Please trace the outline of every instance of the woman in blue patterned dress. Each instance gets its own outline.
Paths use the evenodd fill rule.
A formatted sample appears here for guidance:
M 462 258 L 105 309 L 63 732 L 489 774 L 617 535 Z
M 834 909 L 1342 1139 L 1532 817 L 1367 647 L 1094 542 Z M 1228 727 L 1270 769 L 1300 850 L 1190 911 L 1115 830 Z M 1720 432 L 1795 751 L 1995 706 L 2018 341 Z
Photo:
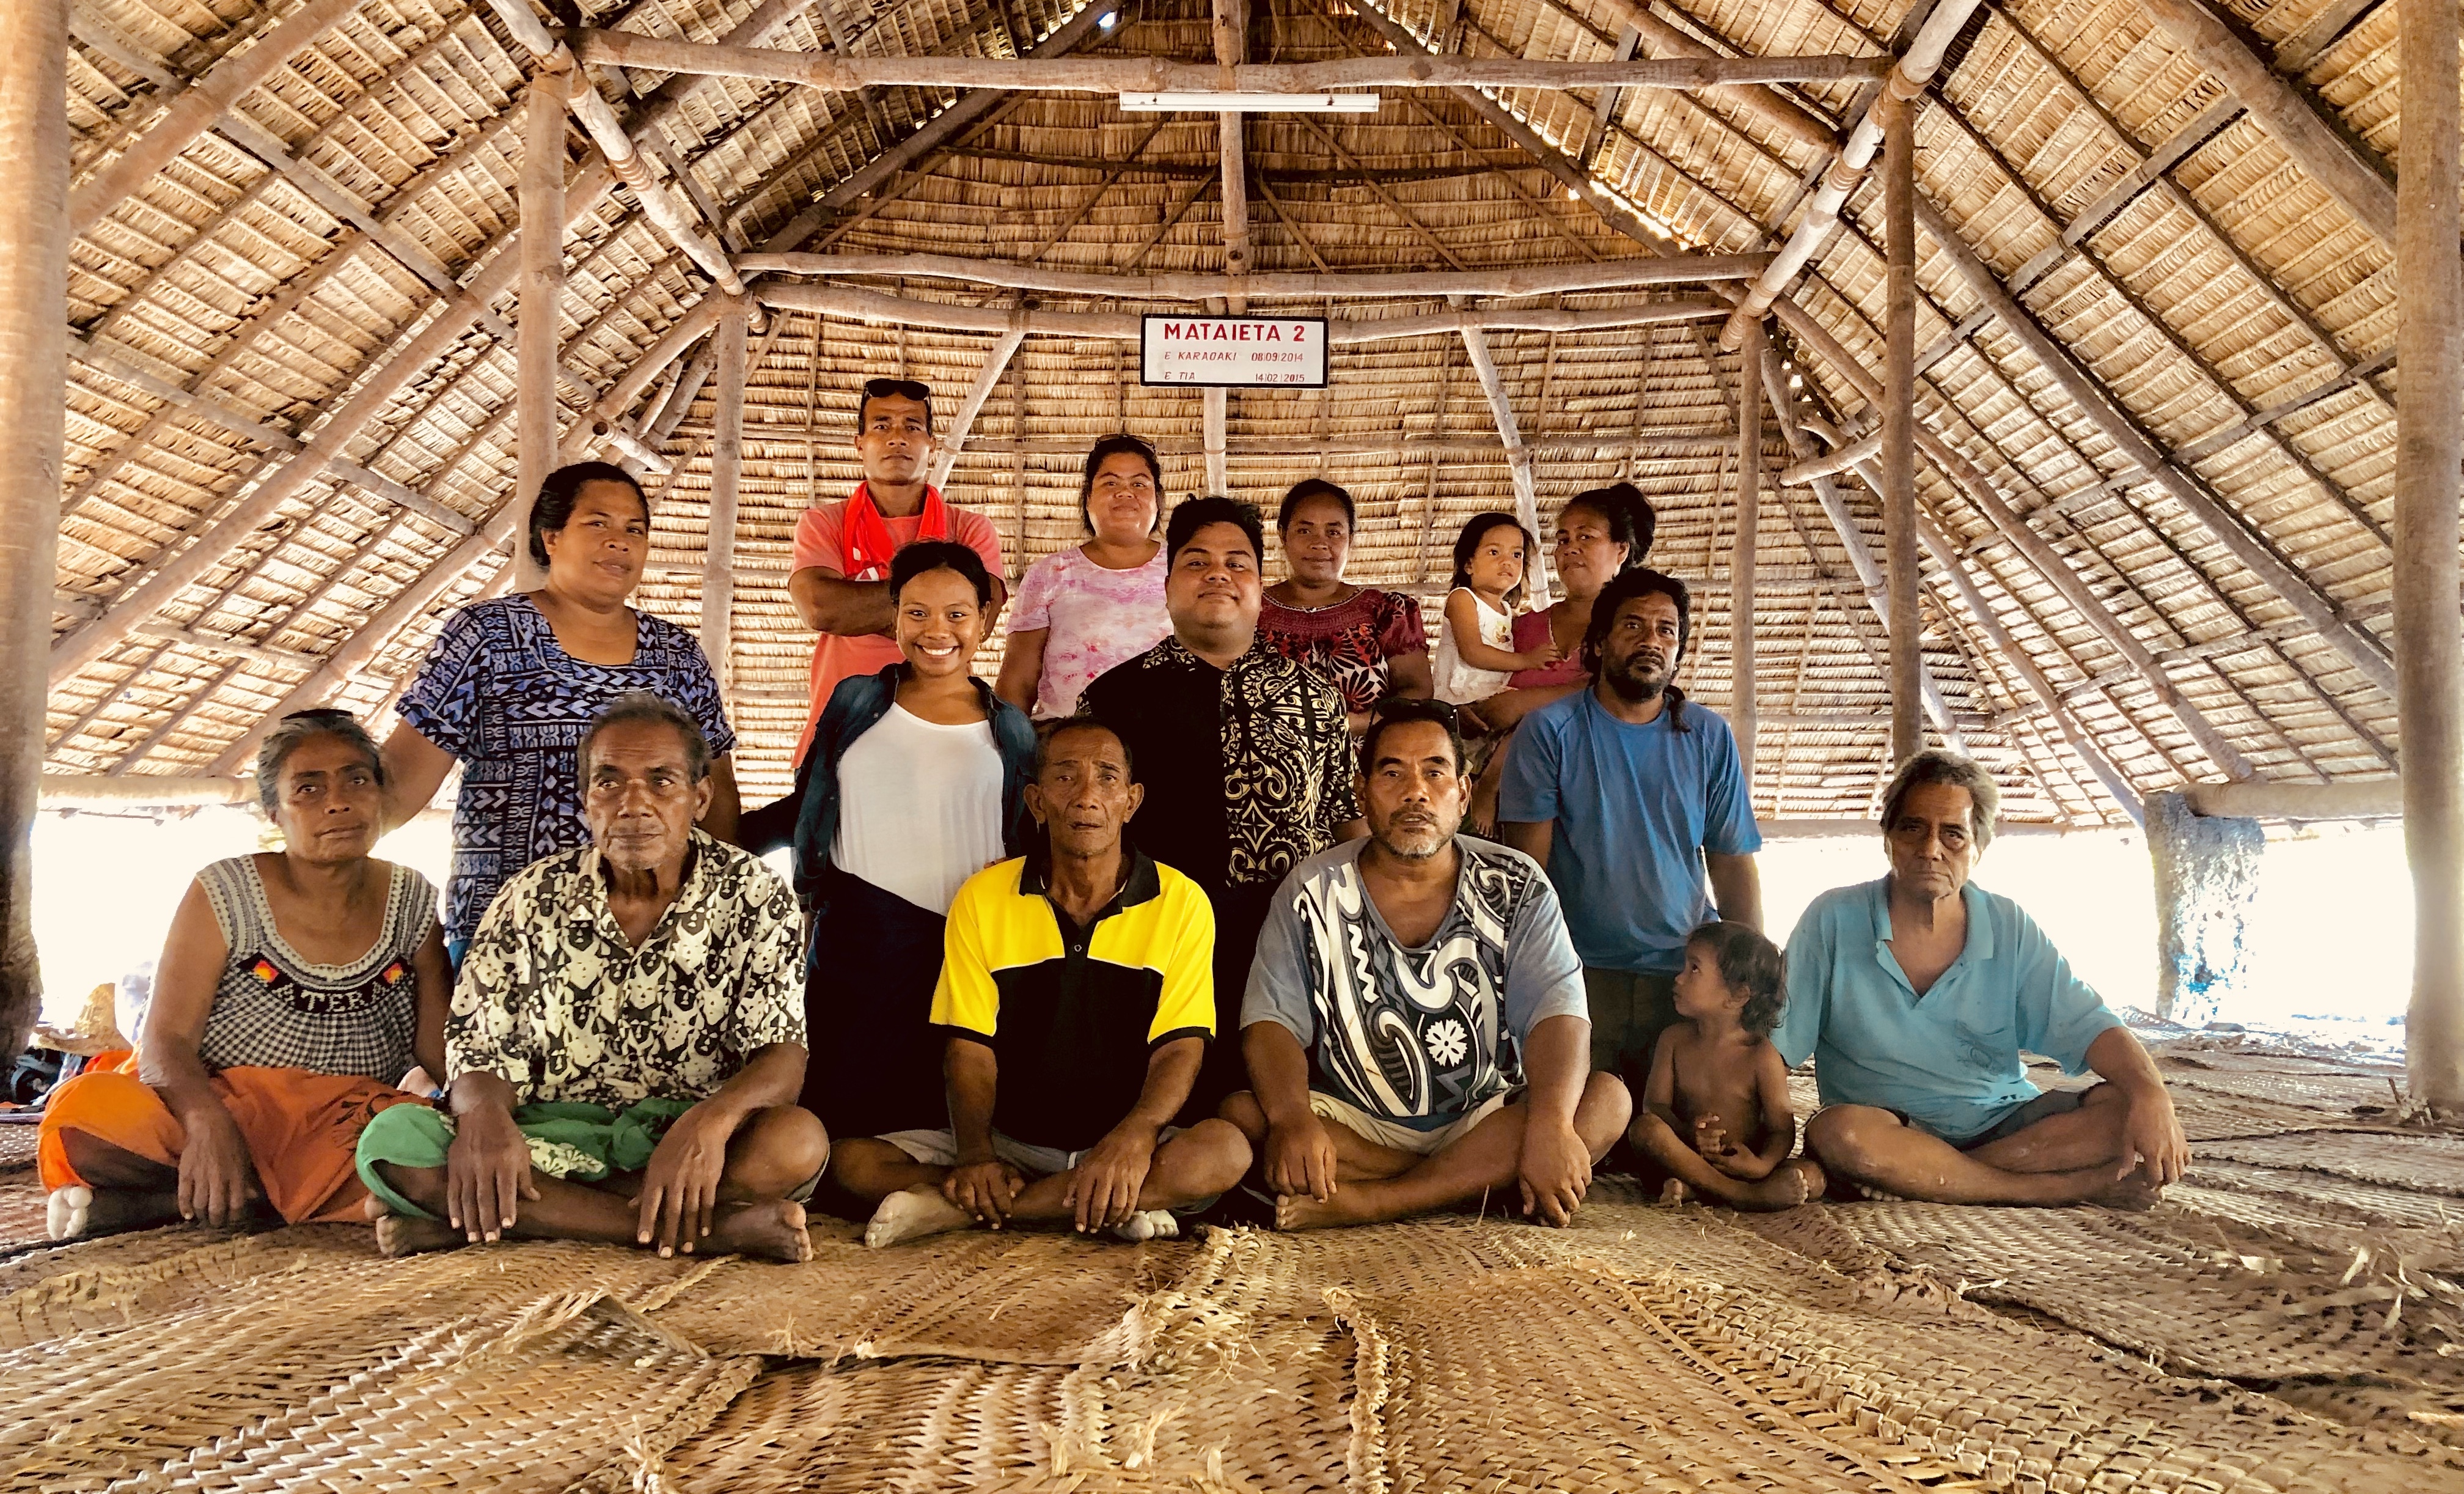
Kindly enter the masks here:
M 539 591 L 473 603 L 451 616 L 399 708 L 401 723 L 385 743 L 386 829 L 404 823 L 429 802 L 457 760 L 464 770 L 453 815 L 453 851 L 445 919 L 449 948 L 458 961 L 498 888 L 534 859 L 587 844 L 575 751 L 597 711 L 629 690 L 649 690 L 692 714 L 712 745 L 714 795 L 701 826 L 718 839 L 734 839 L 739 802 L 728 754 L 735 744 L 716 680 L 696 640 L 682 629 L 627 605 L 642 575 L 649 548 L 648 502 L 639 485 L 618 466 L 587 461 L 561 468 L 546 479 L 530 516 L 528 549 L 547 573 Z

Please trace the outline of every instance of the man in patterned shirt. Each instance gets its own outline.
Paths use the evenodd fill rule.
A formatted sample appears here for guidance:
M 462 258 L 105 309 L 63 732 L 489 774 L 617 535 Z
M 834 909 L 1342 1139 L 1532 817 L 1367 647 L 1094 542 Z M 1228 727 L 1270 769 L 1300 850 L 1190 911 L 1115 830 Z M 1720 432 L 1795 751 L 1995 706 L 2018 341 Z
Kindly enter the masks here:
M 636 1243 L 671 1253 L 746 1254 L 797 1262 L 811 1258 L 803 1208 L 828 1159 L 823 1125 L 797 1104 L 806 1060 L 798 904 L 786 885 L 756 858 L 693 828 L 711 796 L 708 744 L 690 717 L 646 691 L 618 698 L 592 724 L 578 751 L 592 846 L 538 860 L 508 882 L 488 909 L 463 965 L 445 1037 L 450 1081 L 440 1108 L 397 1104 L 398 1119 L 362 1133 L 358 1170 L 374 1196 L 380 1246 L 391 1255 L 514 1236 Z
M 1457 835 L 1469 796 L 1452 707 L 1440 702 L 1388 700 L 1373 719 L 1359 751 L 1370 836 L 1305 859 L 1278 888 L 1246 989 L 1242 1040 L 1254 1088 L 1230 1097 L 1222 1114 L 1252 1140 L 1283 1230 L 1385 1221 L 1519 1190 L 1523 1215 L 1562 1226 L 1583 1200 L 1595 1166 L 1624 1130 L 1633 1102 L 1617 1077 L 1592 1070 L 1583 976 L 1553 887 L 1533 859 L 1506 846 Z
M 1184 874 L 1207 892 L 1216 915 L 1214 971 L 1219 1032 L 1230 1031 L 1261 925 L 1276 885 L 1301 859 L 1361 833 L 1343 701 L 1331 685 L 1305 666 L 1286 659 L 1258 637 L 1264 529 L 1256 507 L 1223 497 L 1185 501 L 1172 514 L 1166 528 L 1166 605 L 1175 632 L 1153 649 L 1098 676 L 1084 691 L 1080 708 L 1113 729 L 1128 749 L 1146 796 L 1130 831 L 1137 851 Z M 1244 1082 L 1237 1044 L 1212 1043 L 1179 1123 L 1187 1126 L 1213 1115 L 1222 1099 Z

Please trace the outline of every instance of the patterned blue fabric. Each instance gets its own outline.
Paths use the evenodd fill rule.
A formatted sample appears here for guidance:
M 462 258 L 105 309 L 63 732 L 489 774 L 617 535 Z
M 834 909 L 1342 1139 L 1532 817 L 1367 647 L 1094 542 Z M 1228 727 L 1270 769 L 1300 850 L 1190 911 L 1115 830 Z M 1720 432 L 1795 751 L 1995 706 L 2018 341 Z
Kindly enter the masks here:
M 503 882 L 539 858 L 590 843 L 581 806 L 577 750 L 590 720 L 614 697 L 633 690 L 652 690 L 697 721 L 715 756 L 728 754 L 736 744 L 716 680 L 695 639 L 681 628 L 638 610 L 636 654 L 631 664 L 611 667 L 575 659 L 557 643 L 550 624 L 525 595 L 473 603 L 451 616 L 399 708 L 402 721 L 462 763 L 462 780 L 453 816 L 453 851 L 444 924 L 450 938 L 468 941 Z

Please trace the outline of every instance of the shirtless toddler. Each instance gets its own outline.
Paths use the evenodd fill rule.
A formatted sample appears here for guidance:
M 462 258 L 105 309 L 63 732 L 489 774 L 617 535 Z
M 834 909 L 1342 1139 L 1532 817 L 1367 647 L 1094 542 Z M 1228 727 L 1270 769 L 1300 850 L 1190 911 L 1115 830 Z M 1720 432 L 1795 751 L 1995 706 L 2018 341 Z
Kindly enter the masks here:
M 1628 1133 L 1631 1144 L 1668 1174 L 1661 1200 L 1672 1204 L 1700 1196 L 1743 1210 L 1776 1211 L 1795 1206 L 1822 1193 L 1825 1177 L 1812 1158 L 1790 1161 L 1796 1131 L 1784 1063 L 1769 1039 L 1785 1001 L 1784 956 L 1768 939 L 1743 924 L 1714 921 L 1693 931 L 1674 992 L 1679 1021 L 1665 1030 L 1655 1048 L 1641 1109 Z

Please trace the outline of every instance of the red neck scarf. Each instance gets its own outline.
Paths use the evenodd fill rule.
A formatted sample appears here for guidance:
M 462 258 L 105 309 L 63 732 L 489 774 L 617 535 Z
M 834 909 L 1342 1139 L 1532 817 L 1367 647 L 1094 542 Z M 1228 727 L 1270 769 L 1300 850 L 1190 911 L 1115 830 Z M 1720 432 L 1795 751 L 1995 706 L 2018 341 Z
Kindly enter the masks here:
M 882 579 L 898 546 L 892 540 L 886 522 L 869 494 L 868 483 L 860 483 L 847 502 L 843 516 L 841 545 L 847 578 L 859 581 Z M 916 541 L 943 541 L 950 537 L 950 514 L 938 489 L 928 484 Z

